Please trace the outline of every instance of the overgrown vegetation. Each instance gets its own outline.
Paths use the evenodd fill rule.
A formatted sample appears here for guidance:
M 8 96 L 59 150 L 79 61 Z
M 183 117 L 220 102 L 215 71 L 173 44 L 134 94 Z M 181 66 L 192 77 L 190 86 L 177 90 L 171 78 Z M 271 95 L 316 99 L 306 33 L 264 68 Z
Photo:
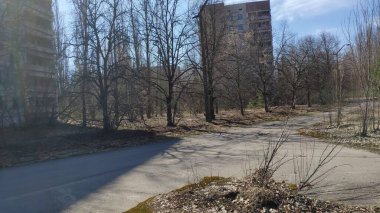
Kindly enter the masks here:
M 350 147 L 352 148 L 368 150 L 368 151 L 376 153 L 380 153 L 380 136 L 379 132 L 376 127 L 371 126 L 368 132 L 366 137 L 361 136 L 362 126 L 362 112 L 360 108 L 354 104 L 350 104 L 349 108 L 342 112 L 342 121 L 341 126 L 337 127 L 333 125 L 328 121 L 322 122 L 314 125 L 310 127 L 305 127 L 298 130 L 301 135 L 322 139 L 327 142 L 334 143 L 338 143 L 344 146 Z M 373 121 L 375 118 L 371 117 L 370 121 Z M 375 113 L 378 113 L 377 109 L 375 109 Z
M 184 113 L 204 114 L 206 122 L 213 122 L 218 112 L 224 110 L 237 109 L 243 117 L 250 106 L 261 106 L 268 114 L 277 106 L 290 106 L 294 109 L 297 104 L 316 105 L 337 105 L 340 111 L 342 100 L 349 94 L 356 94 L 356 98 L 365 98 L 362 110 L 362 136 L 366 136 L 370 118 L 374 116 L 370 106 L 378 95 L 379 48 L 378 43 L 378 4 L 376 0 L 361 0 L 345 29 L 348 42 L 341 41 L 334 35 L 324 32 L 316 36 L 297 37 L 294 33 L 289 32 L 285 24 L 273 37 L 273 45 L 268 45 L 268 39 L 253 28 L 237 34 L 229 29 L 227 17 L 214 6 L 215 0 L 184 1 L 180 0 L 138 0 L 134 1 L 118 0 L 95 1 L 81 0 L 71 0 L 73 10 L 73 23 L 65 23 L 56 0 L 54 7 L 54 21 L 58 94 L 58 109 L 53 117 L 62 122 L 76 122 L 85 127 L 95 123 L 102 126 L 105 131 L 110 131 L 120 128 L 123 123 L 150 119 L 165 115 L 167 126 L 177 126 Z M 74 26 L 73 30 L 67 30 L 66 25 Z M 267 26 L 271 33 L 273 27 Z M 340 123 L 339 115 L 336 124 Z M 0 115 L 8 114 L 4 111 Z

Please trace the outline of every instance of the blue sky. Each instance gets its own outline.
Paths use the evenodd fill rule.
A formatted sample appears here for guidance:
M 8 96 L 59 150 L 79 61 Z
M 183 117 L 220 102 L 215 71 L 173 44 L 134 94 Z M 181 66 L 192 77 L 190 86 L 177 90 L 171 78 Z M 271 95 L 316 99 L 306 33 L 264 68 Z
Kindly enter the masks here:
M 359 0 L 271 0 L 272 15 L 273 21 L 273 26 L 274 30 L 286 20 L 291 31 L 301 36 L 313 34 L 317 34 L 323 31 L 327 31 L 339 36 L 342 40 L 344 37 L 341 29 L 343 24 L 358 1 Z M 67 20 L 69 20 L 71 10 L 67 3 L 71 0 L 58 0 L 58 1 Z M 256 0 L 226 0 L 225 3 L 230 4 L 255 1 Z
M 274 30 L 280 26 L 286 20 L 291 31 L 301 36 L 313 34 L 317 34 L 321 32 L 326 31 L 338 36 L 343 40 L 345 37 L 342 31 L 342 27 L 349 16 L 352 10 L 359 0 L 271 0 L 272 17 Z M 253 0 L 226 0 L 226 4 L 230 4 L 255 1 Z

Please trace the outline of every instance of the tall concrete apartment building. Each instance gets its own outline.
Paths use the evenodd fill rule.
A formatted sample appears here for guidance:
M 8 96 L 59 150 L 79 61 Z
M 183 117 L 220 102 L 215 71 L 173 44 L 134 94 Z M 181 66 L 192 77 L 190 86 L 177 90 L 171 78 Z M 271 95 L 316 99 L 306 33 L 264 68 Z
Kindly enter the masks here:
M 267 37 L 269 37 L 272 30 L 271 23 L 271 17 L 270 0 L 263 0 L 261 1 L 256 1 L 238 4 L 226 5 L 224 7 L 226 12 L 229 29 L 231 31 L 245 32 L 250 30 L 259 31 L 266 34 Z
M 219 34 L 222 28 L 223 34 L 239 34 L 242 39 L 244 34 L 248 33 L 255 34 L 251 37 L 259 41 L 264 54 L 270 57 L 265 57 L 268 63 L 271 63 L 273 55 L 272 26 L 270 0 L 256 0 L 252 1 L 247 0 L 245 3 L 233 4 L 216 3 L 207 5 L 205 8 L 205 14 L 210 14 L 205 18 L 204 22 L 217 27 L 213 31 Z M 211 21 L 212 15 L 216 20 L 216 24 Z M 212 26 L 208 27 L 212 29 Z
M 57 104 L 56 81 L 56 75 L 54 67 L 53 25 L 52 0 L 0 0 L 0 108 L 0 128 L 5 126 L 44 123 L 49 122 L 55 112 Z

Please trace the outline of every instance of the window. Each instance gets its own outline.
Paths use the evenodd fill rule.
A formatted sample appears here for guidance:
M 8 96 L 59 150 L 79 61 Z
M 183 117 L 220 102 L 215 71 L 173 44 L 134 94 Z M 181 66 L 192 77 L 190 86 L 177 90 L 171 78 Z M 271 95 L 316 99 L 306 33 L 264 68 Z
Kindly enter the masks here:
M 245 30 L 244 29 L 244 27 L 241 23 L 239 26 L 238 24 L 238 29 L 241 31 Z
M 270 17 L 270 12 L 268 11 L 262 11 L 264 12 L 260 12 L 258 13 L 259 19 L 266 19 Z
M 243 18 L 243 14 L 238 14 L 238 20 L 242 20 Z

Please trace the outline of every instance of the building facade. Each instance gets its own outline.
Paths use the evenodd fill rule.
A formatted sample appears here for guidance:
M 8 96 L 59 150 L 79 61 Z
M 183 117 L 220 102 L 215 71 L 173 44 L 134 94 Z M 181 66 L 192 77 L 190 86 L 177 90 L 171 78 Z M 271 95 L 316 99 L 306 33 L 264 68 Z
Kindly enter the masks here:
M 225 4 L 225 8 L 227 16 L 226 20 L 227 28 L 227 33 L 236 33 L 244 36 L 247 41 L 249 45 L 254 46 L 259 53 L 257 53 L 257 59 L 255 59 L 259 64 L 264 65 L 269 69 L 271 69 L 273 61 L 273 41 L 272 26 L 271 13 L 270 0 L 262 0 L 260 1 L 256 1 L 238 4 L 226 5 Z
M 270 0 L 263 0 L 257 1 L 235 4 L 231 4 L 227 5 L 223 3 L 219 3 L 211 4 L 206 6 L 206 13 L 215 13 L 214 17 L 218 23 L 214 25 L 219 29 L 219 32 L 222 27 L 225 34 L 239 34 L 243 35 L 248 33 L 255 34 L 255 38 L 260 41 L 265 48 L 269 54 L 272 54 L 273 46 L 272 24 L 271 13 Z M 208 20 L 207 23 L 211 23 L 213 21 Z
M 260 59 L 253 59 L 269 66 L 273 63 L 273 43 L 272 26 L 270 0 L 262 0 L 236 4 L 213 3 L 206 6 L 202 13 L 202 29 L 201 29 L 203 37 L 201 37 L 202 47 L 205 48 L 212 49 L 220 43 L 223 44 L 227 44 L 231 39 L 240 40 L 243 48 L 249 46 L 260 52 Z
M 231 30 L 237 30 L 241 32 L 245 32 L 251 30 L 259 31 L 263 33 L 271 33 L 272 29 L 271 28 L 271 17 L 270 0 L 265 0 L 263 1 L 259 1 L 243 3 L 239 4 L 225 5 L 225 9 L 227 12 L 228 18 L 228 23 Z M 268 34 L 267 37 L 271 37 Z
M 54 118 L 57 104 L 56 79 L 55 67 L 55 54 L 53 42 L 53 25 L 52 0 L 0 0 L 0 43 L 1 47 L 0 62 L 0 127 L 8 126 L 29 124 L 46 123 L 50 121 Z

